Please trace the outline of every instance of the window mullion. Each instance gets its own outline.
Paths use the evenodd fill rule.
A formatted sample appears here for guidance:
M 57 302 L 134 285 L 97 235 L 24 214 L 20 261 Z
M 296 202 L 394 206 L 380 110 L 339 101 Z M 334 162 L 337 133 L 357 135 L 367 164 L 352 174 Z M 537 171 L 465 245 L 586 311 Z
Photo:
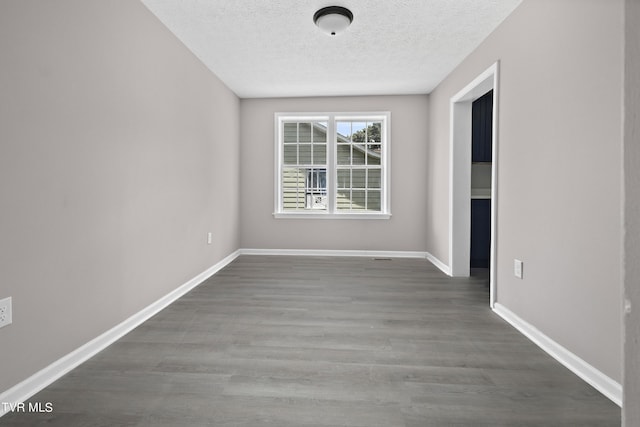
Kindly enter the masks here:
M 327 194 L 328 206 L 328 211 L 332 214 L 336 212 L 337 200 L 337 172 L 336 168 L 337 156 L 337 134 L 336 130 L 335 117 L 334 115 L 329 115 L 327 122 L 327 173 L 326 173 L 328 196 Z
M 276 115 L 276 138 L 277 143 L 276 152 L 276 166 L 275 187 L 277 190 L 275 196 L 275 200 L 276 212 L 282 212 L 284 209 L 282 197 L 284 187 L 283 182 L 284 156 L 284 121 Z

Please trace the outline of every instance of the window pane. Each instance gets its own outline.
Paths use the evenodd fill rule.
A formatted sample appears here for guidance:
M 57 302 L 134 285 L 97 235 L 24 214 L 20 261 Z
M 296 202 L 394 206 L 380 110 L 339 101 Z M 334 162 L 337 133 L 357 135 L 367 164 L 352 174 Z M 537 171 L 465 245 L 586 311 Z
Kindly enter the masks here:
M 285 143 L 297 142 L 297 123 L 284 123 L 284 137 L 283 139 Z
M 370 189 L 367 194 L 367 210 L 372 211 L 381 211 L 381 195 L 379 190 L 375 190 L 371 191 Z
M 379 169 L 368 169 L 367 187 L 370 188 L 381 188 L 381 170 Z
M 282 184 L 283 210 L 289 211 L 317 210 L 327 210 L 326 169 L 296 168 L 283 168 Z
M 326 183 L 326 169 L 307 169 L 307 171 L 305 201 L 305 209 L 322 210 L 326 210 L 327 206 Z
M 360 144 L 355 144 L 354 143 L 352 152 L 353 154 L 352 158 L 353 162 L 352 164 L 355 165 L 364 165 L 365 163 L 365 146 Z
M 337 187 L 340 189 L 347 189 L 351 187 L 351 180 L 350 176 L 351 170 L 347 169 L 339 169 L 337 172 Z
M 326 169 L 307 169 L 306 191 L 311 192 L 326 193 Z
M 337 209 L 341 211 L 348 210 L 352 209 L 351 208 L 351 201 L 350 190 L 338 190 L 337 197 Z
M 297 145 L 293 144 L 285 144 L 284 147 L 284 163 L 289 165 L 296 164 L 297 164 Z
M 340 165 L 350 165 L 351 163 L 351 145 L 339 144 L 337 148 L 337 164 Z
M 313 164 L 316 165 L 326 164 L 326 144 L 313 144 Z
M 338 136 L 338 141 L 343 140 L 350 140 L 351 130 L 351 122 L 338 121 L 336 125 L 336 129 Z
M 313 142 L 326 142 L 327 140 L 327 122 L 317 122 L 319 123 L 315 123 L 314 127 L 313 138 Z
M 298 134 L 299 142 L 311 142 L 311 124 L 309 123 L 299 123 Z
M 368 152 L 367 160 L 367 164 L 370 165 L 378 166 L 381 164 L 380 161 L 380 157 L 379 153 L 376 153 L 376 152 L 369 149 Z
M 351 200 L 351 209 L 354 210 L 363 210 L 366 208 L 365 203 L 365 191 L 361 190 L 354 190 L 352 191 Z
M 304 201 L 305 181 L 306 178 L 304 169 L 294 168 L 283 168 L 282 184 L 283 208 L 285 210 L 294 210 L 304 208 L 305 200 Z
M 312 210 L 327 210 L 327 198 L 326 194 L 312 193 L 307 193 L 305 203 L 305 209 Z
M 352 126 L 351 129 L 352 133 L 351 136 L 351 140 L 354 142 L 365 142 L 366 140 L 366 123 L 364 122 L 352 122 Z
M 303 165 L 310 165 L 311 163 L 311 144 L 299 144 L 299 159 L 298 164 Z
M 365 188 L 365 180 L 366 170 L 362 169 L 356 169 L 352 170 L 352 187 L 355 188 Z
M 379 145 L 381 142 L 381 122 L 368 122 L 367 125 L 367 142 L 371 144 Z

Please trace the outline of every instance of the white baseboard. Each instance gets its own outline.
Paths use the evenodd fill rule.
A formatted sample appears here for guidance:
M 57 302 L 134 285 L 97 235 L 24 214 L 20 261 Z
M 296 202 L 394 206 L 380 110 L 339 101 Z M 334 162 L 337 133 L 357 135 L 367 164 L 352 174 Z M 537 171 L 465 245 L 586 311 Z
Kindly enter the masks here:
M 444 273 L 449 276 L 451 276 L 451 268 L 429 252 L 427 252 L 426 255 L 427 260 L 429 260 L 432 264 L 438 268 Z
M 236 251 L 230 255 L 182 285 L 106 332 L 59 359 L 20 383 L 0 394 L 0 402 L 9 402 L 13 404 L 23 402 L 73 369 L 89 359 L 165 308 L 179 298 L 203 282 L 230 263 L 239 256 L 240 251 Z M 8 405 L 0 405 L 0 417 L 4 415 L 8 409 Z
M 615 381 L 568 350 L 550 338 L 533 326 L 499 303 L 496 303 L 492 310 L 551 356 L 604 395 L 619 406 L 622 407 L 622 399 L 623 393 L 621 384 Z
M 426 252 L 414 251 L 383 251 L 361 250 L 343 250 L 299 249 L 254 249 L 248 248 L 239 250 L 241 255 L 277 255 L 300 256 L 347 256 L 362 257 L 385 258 L 419 258 L 424 259 L 428 256 Z
M 298 249 L 256 249 L 246 248 L 240 250 L 240 255 L 264 255 L 297 256 L 350 256 L 361 257 L 384 258 L 413 258 L 426 259 L 448 276 L 451 275 L 450 267 L 428 252 L 414 251 L 383 251 L 361 250 L 320 250 Z

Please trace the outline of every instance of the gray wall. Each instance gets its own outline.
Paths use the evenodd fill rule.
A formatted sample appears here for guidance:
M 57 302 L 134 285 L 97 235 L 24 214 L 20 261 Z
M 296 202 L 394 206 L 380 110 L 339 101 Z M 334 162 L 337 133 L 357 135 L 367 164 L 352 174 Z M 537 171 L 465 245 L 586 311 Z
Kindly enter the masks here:
M 242 248 L 277 249 L 387 250 L 412 251 L 424 251 L 426 246 L 425 216 L 427 209 L 425 196 L 427 145 L 428 96 L 410 96 L 330 97 L 321 98 L 247 99 L 241 100 L 241 160 L 242 164 L 241 187 L 241 244 Z M 381 220 L 274 219 L 274 112 L 323 112 L 327 111 L 391 111 L 391 219 Z
M 626 0 L 625 46 L 625 117 L 624 136 L 625 218 L 626 233 L 624 245 L 625 255 L 625 297 L 631 302 L 632 310 L 625 318 L 625 348 L 623 422 L 625 426 L 631 427 L 640 425 L 640 356 L 640 190 L 640 20 L 640 0 Z
M 449 103 L 450 98 L 496 61 L 500 59 L 498 157 L 497 301 L 575 354 L 616 381 L 621 382 L 621 280 L 621 173 L 622 161 L 621 144 L 623 37 L 623 1 L 525 0 L 430 96 L 430 155 L 428 159 L 428 250 L 445 262 L 448 258 Z M 524 260 L 524 280 L 514 278 L 513 258 Z
M 239 99 L 186 50 L 141 3 L 127 0 L 66 0 L 50 1 L 3 0 L 0 4 L 0 238 L 0 298 L 13 296 L 13 324 L 0 330 L 0 392 L 7 389 L 135 313 L 203 271 L 238 248 Z M 206 245 L 206 232 L 214 232 L 214 245 Z

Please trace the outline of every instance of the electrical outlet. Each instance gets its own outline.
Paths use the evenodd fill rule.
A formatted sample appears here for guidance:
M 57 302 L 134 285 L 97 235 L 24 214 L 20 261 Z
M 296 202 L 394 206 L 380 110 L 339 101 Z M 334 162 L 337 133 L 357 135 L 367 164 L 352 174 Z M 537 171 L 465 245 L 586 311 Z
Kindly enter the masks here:
M 523 279 L 523 263 L 521 260 L 515 259 L 514 260 L 514 273 L 517 278 L 522 279 Z
M 12 301 L 11 296 L 0 301 L 0 328 L 8 325 L 12 323 Z
M 212 232 L 208 232 L 207 237 L 207 244 L 211 245 L 212 243 Z

